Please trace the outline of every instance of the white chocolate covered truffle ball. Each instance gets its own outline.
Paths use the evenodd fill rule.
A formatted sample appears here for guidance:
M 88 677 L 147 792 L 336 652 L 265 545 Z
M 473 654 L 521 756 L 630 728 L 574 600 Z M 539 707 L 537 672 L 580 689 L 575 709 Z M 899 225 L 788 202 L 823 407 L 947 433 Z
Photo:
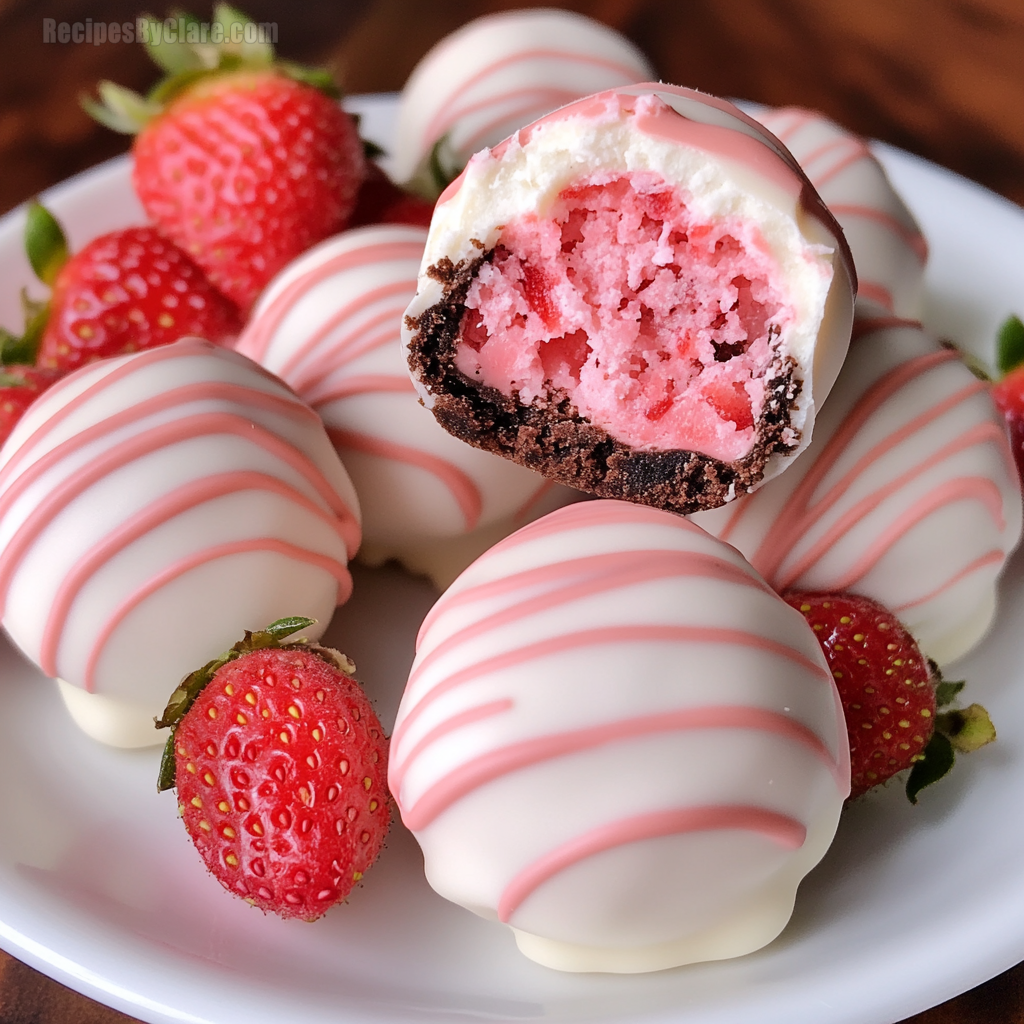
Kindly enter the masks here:
M 769 132 L 730 103 L 687 89 L 654 83 L 610 90 L 564 107 L 474 158 L 436 203 L 416 297 L 408 309 L 405 334 L 414 381 L 439 422 L 459 437 L 585 491 L 683 512 L 716 507 L 781 472 L 811 440 L 815 410 L 829 393 L 847 349 L 853 313 L 854 268 L 841 230 L 789 153 Z
M 462 443 L 443 430 L 422 406 L 409 376 L 400 339 L 402 316 L 415 291 L 427 230 L 410 226 L 380 225 L 349 230 L 315 247 L 288 266 L 266 289 L 235 348 L 283 379 L 322 418 L 359 494 L 363 520 L 363 557 L 375 562 L 393 556 L 448 583 L 481 551 L 512 529 L 578 496 L 527 469 Z M 480 544 L 466 546 L 465 535 L 480 535 Z
M 799 881 L 821 858 L 833 837 L 849 783 L 849 747 L 839 698 L 816 638 L 801 616 L 769 589 L 738 553 L 679 516 L 626 503 L 597 500 L 558 510 L 499 543 L 462 574 L 426 617 L 392 739 L 389 782 L 403 818 L 422 846 L 428 882 L 447 899 L 512 927 L 522 952 L 541 963 L 564 970 L 634 972 L 740 955 L 770 942 L 788 922 Z
M 0 453 L 0 595 L 4 627 L 19 648 L 48 675 L 61 679 L 81 724 L 99 738 L 125 746 L 160 741 L 151 723 L 183 676 L 237 642 L 245 629 L 258 629 L 283 616 L 302 615 L 319 620 L 309 635 L 318 636 L 352 588 L 347 563 L 360 541 L 357 495 L 317 416 L 281 383 L 246 358 L 196 338 L 88 365 L 57 383 L 26 412 Z
M 475 151 L 494 144 L 535 119 L 567 103 L 591 93 L 656 77 L 644 55 L 621 34 L 583 15 L 564 10 L 536 9 L 502 12 L 478 18 L 445 37 L 424 56 L 413 71 L 401 94 L 393 158 L 395 178 L 401 182 L 411 177 L 430 156 L 435 144 L 445 138 L 445 158 L 460 169 Z
M 878 305 L 897 317 L 912 318 L 921 316 L 924 269 L 929 248 L 919 226 L 889 180 L 884 169 L 863 139 L 849 132 L 819 114 L 797 108 L 760 109 L 754 116 L 788 147 L 842 227 L 851 250 L 858 275 L 860 304 L 867 302 Z
M 1021 493 L 1003 419 L 991 400 L 987 383 L 977 379 L 954 351 L 931 338 L 918 323 L 881 316 L 858 319 L 847 361 L 820 416 L 812 445 L 787 473 L 729 506 L 693 517 L 701 526 L 739 549 L 777 591 L 856 592 L 882 603 L 904 622 L 926 655 L 943 664 L 964 654 L 979 641 L 994 617 L 998 576 L 1021 534 Z

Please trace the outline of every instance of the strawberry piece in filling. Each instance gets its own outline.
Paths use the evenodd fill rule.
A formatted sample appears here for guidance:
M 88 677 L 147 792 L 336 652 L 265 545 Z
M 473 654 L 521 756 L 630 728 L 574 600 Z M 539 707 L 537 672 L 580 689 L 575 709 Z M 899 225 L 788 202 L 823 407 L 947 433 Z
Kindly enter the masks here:
M 547 219 L 527 214 L 508 223 L 468 290 L 455 363 L 464 375 L 527 404 L 569 397 L 578 414 L 625 444 L 647 450 L 689 449 L 727 462 L 740 459 L 752 449 L 768 381 L 783 368 L 777 342 L 795 316 L 779 283 L 781 273 L 761 235 L 736 218 L 699 219 L 678 191 L 654 173 L 637 171 L 606 180 L 586 179 L 560 192 Z

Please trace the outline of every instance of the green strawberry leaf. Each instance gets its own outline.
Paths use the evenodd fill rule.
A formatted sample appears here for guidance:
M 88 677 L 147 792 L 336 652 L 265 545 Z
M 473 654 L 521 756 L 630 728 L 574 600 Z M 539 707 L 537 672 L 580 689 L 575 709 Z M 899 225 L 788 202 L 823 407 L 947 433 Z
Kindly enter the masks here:
M 286 60 L 276 61 L 275 67 L 290 78 L 316 89 L 333 99 L 341 99 L 342 91 L 337 85 L 332 75 L 327 69 L 310 67 Z
M 0 364 L 7 365 L 16 363 L 30 365 L 35 363 L 39 345 L 49 317 L 50 305 L 48 300 L 33 300 L 28 296 L 27 289 L 21 288 L 21 300 L 25 326 L 23 334 L 18 336 L 4 328 L 0 328 Z
M 30 264 L 37 277 L 45 284 L 52 287 L 59 272 L 68 259 L 68 246 L 66 237 L 59 223 L 53 215 L 35 199 L 28 202 L 24 238 L 25 250 Z
M 97 88 L 100 98 L 100 103 L 85 94 L 81 97 L 80 102 L 84 110 L 97 121 L 107 127 L 122 134 L 136 134 L 151 120 L 162 112 L 162 106 L 131 90 L 109 81 L 101 81 Z
M 184 92 L 196 82 L 202 79 L 216 75 L 220 69 L 201 66 L 196 68 L 183 70 L 168 76 L 157 83 L 147 94 L 146 101 L 162 110 L 176 96 Z
M 942 707 L 949 704 L 955 699 L 965 686 L 965 681 L 949 681 L 941 680 L 937 685 L 935 691 L 936 707 Z
M 205 66 L 199 53 L 193 45 L 176 37 L 173 42 L 168 40 L 162 30 L 162 24 L 154 16 L 146 14 L 137 20 L 144 25 L 144 45 L 147 53 L 157 66 L 170 75 L 176 75 L 182 72 L 200 69 Z M 183 19 L 186 25 L 199 25 L 199 20 L 185 12 L 176 11 L 171 14 L 174 19 Z
M 177 726 L 187 713 L 199 695 L 221 667 L 245 654 L 256 650 L 282 646 L 281 641 L 297 632 L 314 624 L 316 620 L 297 616 L 277 620 L 263 630 L 252 632 L 247 630 L 242 640 L 233 645 L 231 649 L 184 677 L 171 695 L 161 717 L 155 720 L 156 729 L 171 728 L 171 733 L 165 745 L 158 776 L 158 792 L 175 787 L 174 737 Z
M 306 617 L 296 617 L 284 618 L 276 621 L 253 636 L 258 636 L 262 633 L 266 633 L 276 642 L 281 640 L 303 629 L 315 624 L 316 620 Z
M 997 366 L 1000 374 L 1004 376 L 1019 365 L 1024 364 L 1024 323 L 1018 315 L 1010 315 L 999 328 L 997 335 Z
M 262 66 L 270 67 L 274 60 L 274 51 L 271 42 L 259 38 L 259 33 L 247 33 L 243 30 L 254 23 L 241 12 L 225 3 L 218 3 L 214 9 L 214 23 L 222 27 L 225 39 L 230 41 L 223 43 L 224 53 L 236 53 L 244 66 L 254 68 Z M 242 41 L 238 43 L 230 42 L 234 26 L 239 26 L 242 30 Z M 252 40 L 246 37 L 255 36 Z
M 946 736 L 956 751 L 962 753 L 970 753 L 996 740 L 996 730 L 986 709 L 978 704 L 973 704 L 965 709 L 954 709 L 937 716 L 936 721 L 936 730 Z
M 906 795 L 912 804 L 916 804 L 918 795 L 923 788 L 936 782 L 947 774 L 954 764 L 955 756 L 953 745 L 945 735 L 936 730 L 919 760 L 913 765 L 906 784 Z

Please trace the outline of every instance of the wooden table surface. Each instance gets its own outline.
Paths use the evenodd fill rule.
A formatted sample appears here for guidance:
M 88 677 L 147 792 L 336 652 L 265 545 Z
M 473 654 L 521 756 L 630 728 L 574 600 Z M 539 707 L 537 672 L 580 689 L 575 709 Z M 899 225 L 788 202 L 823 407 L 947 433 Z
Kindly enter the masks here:
M 796 104 L 820 109 L 855 131 L 893 143 L 970 177 L 1022 205 L 1024 200 L 1024 0 L 579 0 L 565 5 L 599 19 L 627 34 L 647 52 L 664 80 L 772 104 Z M 62 179 L 126 148 L 126 139 L 97 127 L 78 109 L 77 96 L 105 77 L 144 90 L 156 77 L 140 46 L 43 43 L 43 21 L 125 21 L 149 6 L 133 0 L 0 0 L 0 212 Z M 350 92 L 398 90 L 418 58 L 441 36 L 479 14 L 523 5 L 495 0 L 313 0 L 285 7 L 270 0 L 238 0 L 253 18 L 279 24 L 279 51 L 288 58 L 329 63 Z M 58 984 L 0 952 L 0 1024 L 111 1024 L 129 1019 Z M 1024 1024 L 1024 964 L 976 989 L 909 1019 L 907 1024 Z

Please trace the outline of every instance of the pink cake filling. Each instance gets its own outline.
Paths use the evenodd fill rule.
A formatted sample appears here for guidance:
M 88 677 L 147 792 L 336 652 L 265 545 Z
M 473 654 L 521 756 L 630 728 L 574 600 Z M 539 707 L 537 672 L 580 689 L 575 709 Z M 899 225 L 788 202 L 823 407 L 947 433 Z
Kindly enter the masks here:
M 482 264 L 468 291 L 455 364 L 467 376 L 526 404 L 569 396 L 579 415 L 631 447 L 649 450 L 689 449 L 727 462 L 745 457 L 754 445 L 769 372 L 780 367 L 778 340 L 795 315 L 780 284 L 781 273 L 759 233 L 732 217 L 705 223 L 692 213 L 678 190 L 652 172 L 630 172 L 608 179 L 588 178 L 560 192 L 547 218 L 527 214 L 503 227 L 491 261 Z

